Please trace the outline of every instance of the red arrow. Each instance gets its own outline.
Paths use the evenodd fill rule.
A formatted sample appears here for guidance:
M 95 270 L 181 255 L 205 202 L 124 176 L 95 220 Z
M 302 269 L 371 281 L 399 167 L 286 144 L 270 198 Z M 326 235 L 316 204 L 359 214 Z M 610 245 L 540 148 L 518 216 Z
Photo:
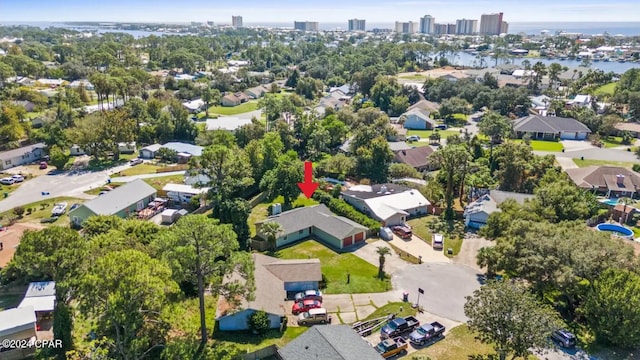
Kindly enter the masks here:
M 313 174 L 312 161 L 305 161 L 304 166 L 304 183 L 298 183 L 298 185 L 301 190 L 307 198 L 312 198 L 311 197 L 317 188 L 319 184 L 314 182 L 312 178 Z

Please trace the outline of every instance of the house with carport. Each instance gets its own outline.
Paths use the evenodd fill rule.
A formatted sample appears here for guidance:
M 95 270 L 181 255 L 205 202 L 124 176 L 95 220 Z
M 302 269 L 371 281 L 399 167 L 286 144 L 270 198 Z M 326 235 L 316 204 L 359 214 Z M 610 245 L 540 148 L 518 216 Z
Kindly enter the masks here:
M 513 121 L 513 129 L 517 138 L 521 138 L 528 134 L 532 139 L 549 140 L 585 140 L 592 131 L 584 124 L 575 119 L 551 116 L 531 115 L 525 117 L 519 118 Z
M 431 203 L 417 190 L 413 189 L 397 184 L 388 183 L 376 185 L 356 185 L 342 191 L 341 195 L 345 202 L 346 202 L 365 214 L 381 222 L 383 226 L 391 226 L 404 224 L 408 218 L 420 216 L 429 214 Z
M 522 204 L 533 199 L 535 195 L 501 191 L 495 190 L 491 190 L 466 206 L 463 214 L 465 222 L 465 226 L 472 229 L 478 229 L 486 225 L 489 217 L 492 213 L 500 211 L 499 205 L 509 199 L 513 200 L 520 204 Z
M 323 204 L 298 208 L 273 215 L 262 221 L 256 223 L 256 233 L 258 237 L 264 240 L 268 239 L 266 235 L 261 231 L 264 224 L 270 222 L 277 222 L 281 226 L 281 231 L 276 240 L 276 248 L 295 243 L 295 242 L 312 237 L 335 249 L 341 249 L 356 244 L 364 242 L 367 237 L 367 228 L 347 218 L 335 215 Z
M 128 183 L 118 187 L 85 203 L 70 211 L 69 216 L 73 225 L 80 226 L 91 216 L 104 215 L 114 215 L 124 219 L 129 217 L 146 208 L 157 196 L 157 190 L 141 179 L 137 179 Z
M 270 322 L 270 328 L 279 328 L 287 313 L 286 300 L 291 297 L 297 292 L 307 290 L 318 289 L 322 278 L 321 268 L 319 259 L 296 259 L 284 260 L 253 252 L 252 256 L 255 267 L 254 276 L 255 289 L 254 294 L 254 300 L 250 301 L 242 298 L 237 305 L 230 302 L 224 296 L 220 296 L 216 310 L 216 320 L 221 331 L 236 331 L 249 329 L 248 320 L 251 315 L 257 311 L 266 311 Z M 244 281 L 238 274 L 233 274 L 224 281 L 241 283 Z

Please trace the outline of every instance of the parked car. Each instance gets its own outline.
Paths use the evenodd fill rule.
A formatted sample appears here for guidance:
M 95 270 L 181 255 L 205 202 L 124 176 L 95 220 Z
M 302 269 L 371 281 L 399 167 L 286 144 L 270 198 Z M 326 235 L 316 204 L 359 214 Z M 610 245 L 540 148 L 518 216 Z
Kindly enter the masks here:
M 418 141 L 420 140 L 420 136 L 416 135 L 411 135 L 407 137 L 407 141 L 413 142 L 414 141 Z
M 65 202 L 60 202 L 62 203 L 58 203 L 54 204 L 54 206 L 52 210 L 52 216 L 54 216 L 54 217 L 63 215 L 66 211 L 67 205 L 69 205 Z
M 143 159 L 137 158 L 136 159 L 132 159 L 130 162 L 130 165 L 133 166 L 140 164 L 144 163 L 143 162 Z
M 48 165 L 46 161 L 41 161 L 39 165 L 39 169 L 44 170 L 42 169 L 47 169 L 48 167 Z
M 12 178 L 10 177 L 6 177 L 8 178 L 4 178 L 0 179 L 0 184 L 7 185 L 11 185 L 15 183 L 15 180 Z
M 410 228 L 406 226 L 394 226 L 392 229 L 395 234 L 403 239 L 410 239 L 412 236 L 412 232 Z
M 432 239 L 432 245 L 433 249 L 438 250 L 442 250 L 444 247 L 444 236 L 441 234 L 433 234 Z
M 435 125 L 435 129 L 442 130 L 447 130 L 448 128 L 449 127 L 445 124 L 440 124 L 436 126 Z
M 403 355 L 407 353 L 408 345 L 406 340 L 400 337 L 393 339 L 388 339 L 384 340 L 375 346 L 375 350 L 385 359 L 399 355 Z
M 433 323 L 423 325 L 419 327 L 409 335 L 409 339 L 411 343 L 419 345 L 423 345 L 430 341 L 441 338 L 444 334 L 445 330 L 444 326 L 438 322 L 431 322 Z
M 561 329 L 553 332 L 551 337 L 554 342 L 558 343 L 561 347 L 566 348 L 574 348 L 576 345 L 576 339 L 575 335 L 568 331 L 563 329 Z
M 79 203 L 75 203 L 70 207 L 69 211 L 71 211 L 80 206 L 80 204 Z
M 11 177 L 14 181 L 14 183 L 19 183 L 24 181 L 24 177 L 22 175 L 16 174 L 18 175 L 14 175 Z
M 305 290 L 307 291 L 297 293 L 295 296 L 295 300 L 296 302 L 304 300 L 309 300 L 309 299 L 313 300 L 317 300 L 321 302 L 322 302 L 322 293 L 318 290 Z
M 332 318 L 327 312 L 326 308 L 317 308 L 315 309 L 310 309 L 309 311 L 299 314 L 297 323 L 301 326 L 308 326 L 316 324 L 324 324 L 331 323 Z
M 392 320 L 381 328 L 381 339 L 387 339 L 405 335 L 412 332 L 420 326 L 420 322 L 414 316 L 410 316 L 405 318 L 396 318 Z
M 316 300 L 302 300 L 304 301 L 295 302 L 292 307 L 292 312 L 295 316 L 303 312 L 306 312 L 312 309 L 322 308 L 322 304 L 320 301 Z

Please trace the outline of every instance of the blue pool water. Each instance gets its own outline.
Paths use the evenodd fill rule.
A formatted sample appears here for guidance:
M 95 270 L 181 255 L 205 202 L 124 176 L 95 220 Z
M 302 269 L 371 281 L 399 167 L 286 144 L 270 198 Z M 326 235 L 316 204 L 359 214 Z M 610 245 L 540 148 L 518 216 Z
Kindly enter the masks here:
M 603 223 L 596 226 L 597 230 L 600 231 L 611 232 L 616 236 L 630 239 L 633 238 L 633 231 L 628 228 L 618 224 Z
M 611 198 L 603 201 L 601 202 L 607 205 L 613 206 L 617 205 L 618 201 L 618 199 L 616 198 Z

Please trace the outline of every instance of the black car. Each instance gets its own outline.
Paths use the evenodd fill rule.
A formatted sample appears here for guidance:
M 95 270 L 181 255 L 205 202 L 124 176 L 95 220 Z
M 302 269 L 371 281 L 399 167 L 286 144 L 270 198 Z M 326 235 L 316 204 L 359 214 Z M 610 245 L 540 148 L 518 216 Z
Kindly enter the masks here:
M 551 337 L 554 342 L 558 343 L 558 345 L 564 348 L 572 348 L 576 346 L 576 339 L 575 335 L 570 332 L 560 329 L 562 330 L 557 330 L 553 332 Z

